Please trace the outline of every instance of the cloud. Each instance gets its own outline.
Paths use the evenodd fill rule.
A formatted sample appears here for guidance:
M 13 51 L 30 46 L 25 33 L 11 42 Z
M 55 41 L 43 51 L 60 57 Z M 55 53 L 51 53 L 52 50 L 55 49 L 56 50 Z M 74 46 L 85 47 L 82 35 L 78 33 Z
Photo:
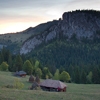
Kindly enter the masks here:
M 35 19 L 36 17 L 34 16 L 37 16 L 41 18 L 39 19 L 43 19 L 43 16 L 45 19 L 50 18 L 47 20 L 51 19 L 50 20 L 54 18 L 58 18 L 61 17 L 63 10 L 64 5 L 69 1 L 71 0 L 52 0 L 54 1 L 50 0 L 52 1 L 46 0 L 0 0 L 0 19 L 17 19 L 21 18 L 19 19 L 24 18 L 25 20 L 25 18 L 29 19 L 28 18 L 32 19 L 33 18 Z
M 100 10 L 100 0 L 71 0 L 71 1 L 67 3 L 64 7 L 64 9 L 67 9 L 65 10 L 70 11 L 78 9 L 89 9 Z
M 67 2 L 71 0 L 50 0 L 52 1 L 46 0 L 0 0 L 0 8 L 4 8 L 2 9 L 7 8 L 16 8 L 29 7 L 38 8 L 39 6 L 39 8 L 43 7 L 41 8 L 46 7 L 44 8 L 48 7 L 46 8 L 53 6 L 59 5 L 60 3 L 60 5 L 66 2 Z
M 5 8 L 9 8 L 7 9 L 14 8 L 18 8 L 26 6 L 30 4 L 32 5 L 32 3 L 33 5 L 32 0 L 0 0 L 0 8 L 4 9 Z
M 0 29 L 1 31 L 1 26 L 7 24 L 6 26 L 9 25 L 7 26 L 12 25 L 8 23 L 10 23 L 14 24 L 15 23 L 22 23 L 19 26 L 23 24 L 24 22 L 23 26 L 26 22 L 26 26 L 31 25 L 37 25 L 37 23 L 43 23 L 41 22 L 52 21 L 50 20 L 61 18 L 62 14 L 65 12 L 74 10 L 79 9 L 91 9 L 100 10 L 100 0 L 0 0 L 0 25 L 1 23 Z

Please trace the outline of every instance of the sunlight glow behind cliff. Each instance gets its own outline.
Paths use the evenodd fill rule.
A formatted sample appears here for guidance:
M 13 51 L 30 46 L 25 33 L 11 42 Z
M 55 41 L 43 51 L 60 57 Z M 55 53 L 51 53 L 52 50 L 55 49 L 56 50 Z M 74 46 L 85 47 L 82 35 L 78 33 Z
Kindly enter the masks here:
M 69 0 L 50 0 L 52 1 L 46 0 L 15 0 L 0 0 L 0 34 L 8 33 L 12 32 L 16 32 L 25 30 L 26 28 L 33 27 L 41 23 L 43 23 L 49 21 L 50 21 L 61 18 L 61 17 L 64 12 L 80 9 L 89 9 L 100 10 L 100 0 Z

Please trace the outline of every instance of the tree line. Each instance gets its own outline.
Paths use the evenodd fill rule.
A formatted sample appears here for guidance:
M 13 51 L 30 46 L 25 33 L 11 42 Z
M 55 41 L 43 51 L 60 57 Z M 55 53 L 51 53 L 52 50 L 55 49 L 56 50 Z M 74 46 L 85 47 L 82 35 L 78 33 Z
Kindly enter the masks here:
M 100 39 L 96 37 L 93 38 L 93 40 L 90 40 L 86 38 L 83 38 L 79 41 L 76 37 L 75 35 L 71 37 L 70 41 L 65 39 L 55 40 L 51 43 L 49 43 L 41 48 L 42 47 L 38 47 L 33 51 L 31 52 L 27 55 L 25 56 L 29 57 L 33 57 L 37 59 L 41 62 L 43 66 L 47 65 L 49 69 L 54 76 L 54 74 L 57 68 L 60 72 L 62 71 L 66 71 L 70 74 L 71 78 L 71 81 L 77 83 L 100 83 L 99 76 L 100 78 Z
M 76 41 L 74 42 L 65 41 L 60 40 L 55 41 L 50 44 L 46 45 L 41 48 L 38 48 L 38 47 L 33 51 L 29 53 L 26 55 L 15 55 L 11 53 L 10 52 L 10 51 L 5 48 L 3 48 L 0 52 L 0 70 L 5 70 L 4 67 L 2 66 L 6 66 L 5 68 L 9 68 L 7 69 L 12 72 L 23 70 L 27 72 L 27 74 L 32 74 L 36 76 L 37 75 L 42 78 L 46 79 L 47 78 L 51 78 L 68 82 L 82 83 L 87 84 L 87 83 L 92 84 L 92 83 L 99 84 L 100 82 L 100 51 L 100 42 L 97 41 L 100 41 L 96 39 L 96 41 L 90 41 L 83 39 L 82 43 L 78 43 L 74 36 L 73 39 Z
M 70 76 L 68 72 L 64 71 L 63 71 L 60 73 L 54 72 L 56 73 L 53 77 L 53 75 L 50 71 L 48 67 L 45 66 L 44 68 L 42 65 L 38 60 L 30 58 L 31 59 L 27 60 L 26 59 L 24 55 L 12 55 L 7 49 L 3 48 L 0 53 L 0 61 L 1 63 L 0 67 L 0 71 L 9 71 L 14 72 L 24 70 L 28 75 L 32 75 L 33 74 L 34 76 L 38 76 L 40 78 L 46 79 L 51 78 L 64 81 L 67 82 L 71 81 L 70 80 Z M 58 76 L 58 78 L 55 77 Z

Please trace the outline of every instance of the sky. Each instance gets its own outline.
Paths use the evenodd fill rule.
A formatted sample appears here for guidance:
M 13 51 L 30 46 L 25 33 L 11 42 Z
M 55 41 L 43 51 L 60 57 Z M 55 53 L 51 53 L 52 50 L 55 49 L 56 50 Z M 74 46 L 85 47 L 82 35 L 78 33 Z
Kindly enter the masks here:
M 33 27 L 41 23 L 43 23 L 54 20 L 57 20 L 62 17 L 62 15 L 64 12 L 82 9 L 89 9 L 100 10 L 100 0 L 0 0 L 0 34 L 8 33 L 12 33 L 22 31 L 30 27 Z

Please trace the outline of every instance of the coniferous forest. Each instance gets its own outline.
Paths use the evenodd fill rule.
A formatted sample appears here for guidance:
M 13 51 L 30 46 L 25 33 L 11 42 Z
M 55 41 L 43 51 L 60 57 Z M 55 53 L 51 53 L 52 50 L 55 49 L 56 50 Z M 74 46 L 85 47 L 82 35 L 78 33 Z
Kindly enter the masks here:
M 5 48 L 3 48 L 0 52 L 0 70 L 5 70 L 3 66 L 9 65 L 8 66 L 8 70 L 12 72 L 18 71 L 20 70 L 24 70 L 28 73 L 26 74 L 32 74 L 37 75 L 42 78 L 48 78 L 59 79 L 63 81 L 70 82 L 88 84 L 99 84 L 100 82 L 100 41 L 98 38 L 92 39 L 94 40 L 89 40 L 85 38 L 84 38 L 79 41 L 74 37 L 73 39 L 69 41 L 64 39 L 62 40 L 54 40 L 51 42 L 47 44 L 42 44 L 34 50 L 29 53 L 25 55 L 16 54 L 12 54 L 10 51 Z M 68 80 L 64 79 L 65 73 L 68 77 Z

